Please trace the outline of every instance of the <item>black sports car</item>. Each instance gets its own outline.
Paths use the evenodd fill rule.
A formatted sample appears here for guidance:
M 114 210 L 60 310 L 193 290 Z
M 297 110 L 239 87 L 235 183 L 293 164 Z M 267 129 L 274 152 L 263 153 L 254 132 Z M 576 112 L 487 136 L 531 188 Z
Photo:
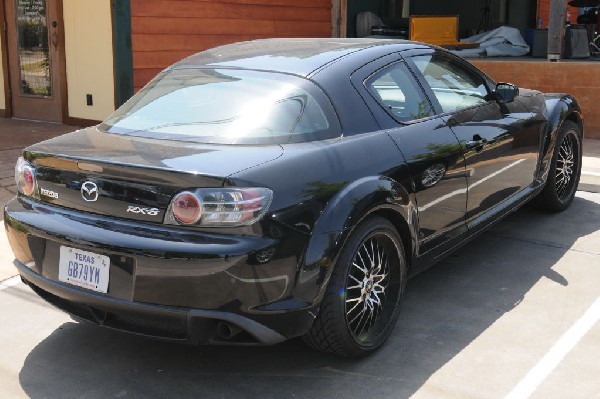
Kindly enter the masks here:
M 26 148 L 15 169 L 19 193 L 5 208 L 5 224 L 22 280 L 44 299 L 76 317 L 111 328 L 159 338 L 195 343 L 274 344 L 300 335 L 314 348 L 346 356 L 359 356 L 379 348 L 395 327 L 406 280 L 531 199 L 545 210 L 560 211 L 570 205 L 577 187 L 581 168 L 583 117 L 575 98 L 561 94 L 549 95 L 494 81 L 462 59 L 442 49 L 414 42 L 362 39 L 280 39 L 237 43 L 198 53 L 166 69 L 99 126 L 88 128 Z

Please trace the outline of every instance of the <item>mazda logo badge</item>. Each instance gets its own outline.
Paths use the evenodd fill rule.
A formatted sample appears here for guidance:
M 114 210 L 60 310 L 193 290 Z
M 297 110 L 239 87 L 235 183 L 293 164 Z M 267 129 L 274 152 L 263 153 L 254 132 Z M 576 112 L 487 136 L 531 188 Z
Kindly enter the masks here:
M 88 202 L 93 202 L 97 200 L 98 198 L 99 193 L 98 191 L 98 187 L 96 183 L 89 181 L 87 181 L 82 184 L 81 189 L 81 194 L 83 199 Z

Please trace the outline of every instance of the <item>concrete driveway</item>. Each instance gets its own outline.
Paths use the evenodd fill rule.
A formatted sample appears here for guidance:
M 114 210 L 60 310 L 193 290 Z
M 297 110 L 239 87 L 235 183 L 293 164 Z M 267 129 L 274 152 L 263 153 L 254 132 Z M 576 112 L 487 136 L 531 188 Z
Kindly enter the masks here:
M 386 346 L 370 357 L 358 360 L 341 359 L 314 352 L 297 340 L 272 347 L 191 347 L 155 341 L 74 322 L 68 316 L 46 304 L 15 278 L 4 281 L 0 286 L 0 397 L 63 398 L 161 398 L 165 397 L 224 398 L 541 398 L 600 398 L 600 299 L 600 194 L 579 192 L 571 208 L 561 214 L 548 214 L 529 209 L 522 209 L 423 274 L 411 279 L 398 325 Z

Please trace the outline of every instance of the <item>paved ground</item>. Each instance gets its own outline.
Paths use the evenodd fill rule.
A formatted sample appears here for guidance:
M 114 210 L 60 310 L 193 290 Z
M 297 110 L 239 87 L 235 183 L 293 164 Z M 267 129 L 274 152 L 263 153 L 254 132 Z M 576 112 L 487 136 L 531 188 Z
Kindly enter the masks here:
M 388 343 L 381 351 L 365 359 L 351 361 L 323 355 L 307 349 L 298 340 L 267 348 L 190 347 L 158 342 L 102 329 L 92 325 L 76 323 L 41 300 L 15 278 L 4 279 L 0 276 L 0 362 L 0 397 L 64 398 L 79 397 L 99 398 L 110 397 L 136 398 L 171 397 L 236 398 L 316 398 L 325 397 L 348 398 L 366 397 L 381 398 L 600 398 L 600 322 L 600 194 L 579 191 L 571 209 L 559 214 L 548 214 L 525 208 L 512 215 L 444 261 L 410 281 L 399 323 Z M 7 276 L 14 274 L 5 235 L 0 233 L 0 270 Z M 585 168 L 594 173 L 600 149 L 597 153 L 586 153 Z M 0 147 L 18 148 L 17 141 L 6 141 L 0 124 Z
M 523 208 L 446 260 L 410 281 L 399 323 L 387 345 L 371 357 L 352 361 L 326 356 L 307 349 L 298 340 L 266 348 L 189 347 L 159 342 L 76 323 L 38 298 L 27 288 L 13 279 L 0 288 L 0 354 L 0 391 L 7 397 L 60 398 L 99 398 L 112 397 L 135 398 L 184 397 L 221 398 L 442 398 L 527 398 L 596 398 L 600 397 L 599 359 L 600 355 L 600 300 L 600 195 L 580 192 L 568 212 L 553 215 Z M 515 396 L 506 396 L 516 388 Z

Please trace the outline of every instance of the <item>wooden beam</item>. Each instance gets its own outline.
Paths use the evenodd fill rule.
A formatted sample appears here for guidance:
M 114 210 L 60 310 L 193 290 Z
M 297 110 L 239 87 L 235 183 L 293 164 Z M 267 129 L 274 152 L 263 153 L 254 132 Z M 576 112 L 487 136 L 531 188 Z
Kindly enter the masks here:
M 548 28 L 548 60 L 552 61 L 556 61 L 563 58 L 565 37 L 565 27 L 567 4 L 566 0 L 550 0 L 550 17 Z
M 341 0 L 341 6 L 340 13 L 341 17 L 340 28 L 340 37 L 344 38 L 347 37 L 347 0 Z
M 332 26 L 332 37 L 346 37 L 346 24 L 347 4 L 347 0 L 332 0 L 331 12 Z
M 332 32 L 331 37 L 335 38 L 340 37 L 341 12 L 341 0 L 332 0 L 331 12 L 332 26 Z

